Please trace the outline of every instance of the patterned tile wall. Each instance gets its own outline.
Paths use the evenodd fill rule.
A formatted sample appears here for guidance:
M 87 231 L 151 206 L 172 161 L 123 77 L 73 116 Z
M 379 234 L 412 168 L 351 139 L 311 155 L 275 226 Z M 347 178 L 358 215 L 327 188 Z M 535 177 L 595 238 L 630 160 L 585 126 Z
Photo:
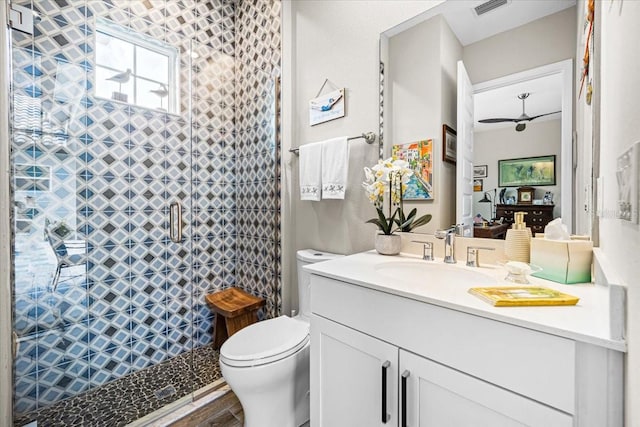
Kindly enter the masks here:
M 16 235 L 16 275 L 14 325 L 21 338 L 16 365 L 16 413 L 26 413 L 109 382 L 210 342 L 211 314 L 204 302 L 204 294 L 236 284 L 269 299 L 269 317 L 278 312 L 280 272 L 274 249 L 279 243 L 279 159 L 275 141 L 273 77 L 279 75 L 279 1 L 263 0 L 232 2 L 219 0 L 24 0 L 15 2 L 37 10 L 41 17 L 32 36 L 13 31 L 13 163 L 51 166 L 54 184 L 49 192 L 28 185 L 42 185 L 38 170 L 28 170 L 27 183 L 14 184 L 14 199 L 23 202 L 18 213 L 30 219 L 29 227 Z M 94 97 L 95 18 L 107 19 L 180 48 L 180 116 Z M 62 269 L 60 284 L 54 292 L 50 285 L 56 258 L 43 237 L 44 220 L 65 221 L 83 247 L 87 262 L 75 267 Z M 168 240 L 168 204 L 179 199 L 184 207 L 184 241 L 179 245 Z
M 237 160 L 237 205 L 238 210 L 237 225 L 238 234 L 236 279 L 239 286 L 252 293 L 264 297 L 267 302 L 264 317 L 273 317 L 281 314 L 280 227 L 280 147 L 276 109 L 277 87 L 276 82 L 280 75 L 280 17 L 281 2 L 272 0 L 239 1 L 236 12 L 238 33 L 236 38 L 237 78 L 236 92 Z

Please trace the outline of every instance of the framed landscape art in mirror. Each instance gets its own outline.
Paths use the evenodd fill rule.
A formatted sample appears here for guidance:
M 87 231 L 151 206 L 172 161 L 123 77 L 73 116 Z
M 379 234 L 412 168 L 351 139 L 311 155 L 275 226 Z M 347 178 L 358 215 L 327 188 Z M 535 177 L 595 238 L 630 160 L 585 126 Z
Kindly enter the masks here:
M 498 160 L 499 187 L 541 186 L 551 186 L 556 184 L 555 169 L 555 155 L 513 159 Z

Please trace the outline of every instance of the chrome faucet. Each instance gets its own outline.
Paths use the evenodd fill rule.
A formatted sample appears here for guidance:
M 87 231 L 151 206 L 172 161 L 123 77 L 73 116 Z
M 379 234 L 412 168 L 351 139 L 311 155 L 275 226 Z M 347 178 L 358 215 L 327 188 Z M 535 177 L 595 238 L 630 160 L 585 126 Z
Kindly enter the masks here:
M 457 229 L 456 225 L 449 228 L 442 230 L 437 230 L 435 233 L 435 237 L 439 239 L 443 239 L 445 244 L 444 253 L 444 262 L 452 264 L 456 263 L 455 254 L 455 236 Z

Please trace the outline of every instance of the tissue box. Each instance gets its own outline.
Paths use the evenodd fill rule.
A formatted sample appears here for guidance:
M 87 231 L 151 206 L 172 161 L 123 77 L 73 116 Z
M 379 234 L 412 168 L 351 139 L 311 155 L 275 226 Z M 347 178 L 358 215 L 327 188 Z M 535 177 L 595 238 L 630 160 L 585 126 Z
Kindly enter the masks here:
M 565 284 L 591 282 L 591 271 L 593 242 L 582 236 L 572 236 L 572 240 L 568 241 L 563 241 L 547 240 L 537 234 L 531 241 L 530 263 L 542 267 L 542 271 L 533 274 L 533 276 L 542 278 Z

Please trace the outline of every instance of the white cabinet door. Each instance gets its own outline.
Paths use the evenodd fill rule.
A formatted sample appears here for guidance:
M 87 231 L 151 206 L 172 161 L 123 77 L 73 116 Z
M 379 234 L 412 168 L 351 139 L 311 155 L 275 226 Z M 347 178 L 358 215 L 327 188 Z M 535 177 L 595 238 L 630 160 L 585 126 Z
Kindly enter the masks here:
M 313 314 L 311 321 L 311 418 L 313 427 L 372 427 L 376 426 L 389 427 L 397 426 L 397 402 L 398 348 L 379 340 Z
M 570 415 L 442 365 L 400 349 L 400 373 L 406 375 L 406 388 L 400 383 L 400 427 L 436 426 L 441 427 L 510 427 L 514 426 L 569 427 L 574 424 Z M 406 420 L 402 415 L 406 410 Z M 526 370 L 526 363 L 521 367 Z

